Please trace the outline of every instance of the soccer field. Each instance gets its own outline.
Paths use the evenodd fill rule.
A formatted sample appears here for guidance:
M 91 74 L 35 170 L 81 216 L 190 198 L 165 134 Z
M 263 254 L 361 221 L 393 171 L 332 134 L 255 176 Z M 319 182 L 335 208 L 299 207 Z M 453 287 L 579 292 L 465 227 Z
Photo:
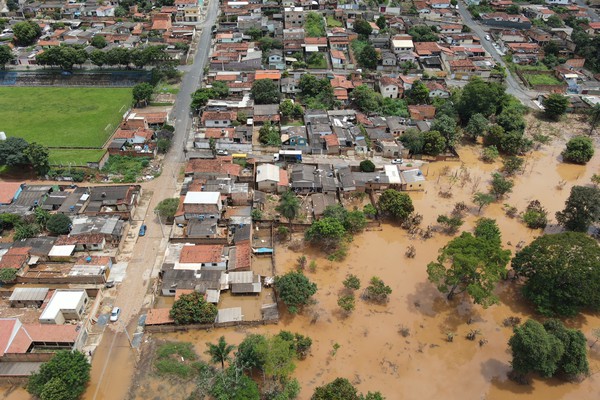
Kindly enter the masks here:
M 132 103 L 132 88 L 65 88 L 43 87 L 0 87 L 0 131 L 6 132 L 7 136 L 21 137 L 30 142 L 37 142 L 49 147 L 72 147 L 101 148 L 120 123 L 123 115 Z

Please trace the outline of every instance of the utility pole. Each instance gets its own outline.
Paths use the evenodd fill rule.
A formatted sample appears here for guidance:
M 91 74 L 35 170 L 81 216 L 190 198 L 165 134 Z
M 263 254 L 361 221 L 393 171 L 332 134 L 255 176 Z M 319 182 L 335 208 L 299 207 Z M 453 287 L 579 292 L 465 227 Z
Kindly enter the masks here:
M 158 218 L 161 231 L 162 237 L 164 238 L 165 236 L 163 228 L 163 225 L 161 219 L 160 214 L 159 212 L 155 210 L 155 214 L 156 214 Z

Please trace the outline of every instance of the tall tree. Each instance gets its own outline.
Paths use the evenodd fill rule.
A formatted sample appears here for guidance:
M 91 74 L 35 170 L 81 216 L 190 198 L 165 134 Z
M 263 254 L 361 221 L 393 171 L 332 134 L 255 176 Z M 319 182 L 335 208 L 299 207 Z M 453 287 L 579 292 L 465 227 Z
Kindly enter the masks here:
M 465 129 L 466 134 L 471 140 L 476 141 L 478 137 L 483 137 L 487 134 L 489 127 L 489 121 L 486 117 L 479 113 L 472 115 Z
M 473 114 L 481 114 L 485 117 L 495 114 L 501 106 L 504 99 L 504 88 L 501 84 L 493 82 L 487 82 L 478 77 L 473 77 L 465 87 L 464 87 L 457 105 L 457 109 L 461 120 L 464 123 L 468 122 Z
M 3 70 L 5 67 L 5 65 L 12 61 L 15 58 L 10 47 L 5 45 L 0 45 L 0 66 Z
M 494 172 L 492 175 L 491 189 L 491 193 L 496 196 L 496 199 L 499 199 L 505 195 L 511 192 L 514 185 L 512 181 L 508 179 L 498 172 Z
M 90 42 L 90 44 L 98 49 L 101 49 L 107 46 L 108 43 L 107 42 L 104 36 L 100 35 L 96 35 L 94 36 L 93 36 Z
M 486 193 L 478 192 L 473 195 L 473 202 L 479 207 L 478 209 L 478 213 L 480 213 L 483 207 L 492 203 L 495 199 L 493 195 Z
M 83 394 L 90 379 L 90 371 L 91 367 L 85 355 L 79 351 L 72 351 L 60 350 L 47 362 L 42 364 L 38 372 L 31 375 L 28 382 L 27 389 L 29 393 L 42 399 L 55 400 L 76 400 Z M 68 388 L 67 392 L 63 388 Z
M 63 214 L 52 214 L 48 219 L 46 224 L 46 228 L 52 233 L 59 235 L 66 234 L 70 231 L 72 223 L 71 219 L 67 215 Z
M 377 66 L 379 57 L 377 52 L 371 44 L 366 44 L 362 49 L 357 55 L 357 60 L 360 66 L 369 69 L 375 69 Z
M 32 21 L 23 21 L 15 24 L 12 27 L 14 34 L 14 39 L 13 39 L 18 46 L 29 46 L 34 44 L 41 35 L 42 31 L 40 26 L 36 23 Z
M 363 112 L 368 114 L 378 111 L 381 105 L 382 96 L 371 88 L 365 85 L 359 85 L 352 91 L 353 101 L 358 108 Z
M 341 220 L 329 217 L 325 217 L 318 220 L 313 221 L 310 227 L 305 231 L 305 240 L 319 247 L 324 250 L 330 250 L 337 249 L 347 237 L 347 233 Z
M 544 107 L 544 111 L 547 116 L 552 119 L 557 120 L 563 115 L 565 114 L 569 104 L 568 98 L 562 94 L 556 93 L 552 93 L 542 100 L 542 104 Z
M 376 21 L 376 25 L 381 29 L 385 29 L 387 25 L 387 23 L 386 19 L 384 15 L 380 15 Z
M 563 160 L 579 164 L 585 164 L 590 161 L 594 154 L 594 150 L 593 141 L 589 137 L 583 136 L 574 136 L 567 142 L 565 150 L 562 153 Z
M 32 142 L 28 146 L 22 153 L 27 156 L 29 162 L 33 168 L 39 176 L 43 176 L 48 173 L 50 169 L 49 156 L 49 152 L 48 148 L 38 143 Z
M 15 137 L 9 137 L 5 140 L 0 142 L 0 165 L 12 166 L 25 165 L 29 164 L 29 159 L 25 151 L 28 149 L 29 145 L 24 139 Z
M 224 336 L 221 336 L 216 344 L 211 343 L 207 342 L 206 344 L 208 348 L 206 352 L 210 357 L 212 363 L 220 363 L 223 371 L 225 368 L 225 362 L 231 360 L 229 354 L 235 349 L 234 345 L 227 344 L 225 340 Z
M 457 128 L 456 120 L 446 115 L 442 115 L 435 118 L 431 126 L 431 131 L 438 131 L 444 138 L 447 146 L 454 147 L 460 137 L 460 133 Z
M 154 91 L 154 87 L 151 84 L 143 82 L 145 83 L 140 83 L 135 85 L 132 90 L 134 100 L 138 103 L 142 103 L 147 104 L 151 99 Z
M 429 100 L 429 90 L 425 84 L 420 80 L 416 80 L 412 85 L 410 89 L 406 91 L 405 96 L 407 100 L 408 104 L 428 104 Z
M 446 140 L 443 135 L 439 132 L 434 130 L 430 130 L 423 133 L 422 137 L 423 139 L 423 153 L 428 155 L 435 156 L 439 155 L 446 149 L 447 145 Z
M 358 19 L 354 21 L 353 27 L 354 31 L 360 35 L 367 37 L 371 34 L 373 29 L 372 28 L 368 21 L 367 21 L 363 19 Z
M 253 82 L 251 92 L 252 95 L 256 104 L 278 104 L 280 99 L 280 90 L 277 84 L 273 80 L 269 79 L 261 79 Z
M 446 294 L 450 301 L 456 294 L 464 292 L 468 293 L 476 304 L 480 304 L 486 307 L 498 303 L 498 298 L 493 292 L 498 281 L 506 275 L 506 266 L 510 258 L 510 251 L 502 249 L 499 230 L 493 229 L 494 223 L 489 222 L 493 220 L 482 219 L 478 223 L 475 234 L 464 232 L 441 249 L 437 261 L 428 264 L 427 269 L 429 280 L 436 285 L 441 292 Z
M 214 323 L 218 311 L 214 304 L 206 302 L 203 295 L 198 292 L 193 292 L 193 293 L 181 295 L 174 303 L 169 314 L 176 324 L 180 325 L 200 323 L 201 324 L 209 324 Z
M 533 302 L 540 313 L 549 316 L 573 316 L 585 309 L 594 310 L 600 310 L 600 247 L 596 241 L 583 233 L 577 232 L 564 232 L 557 234 L 545 235 L 537 238 L 530 244 L 517 253 L 512 262 L 512 267 L 517 275 L 526 278 L 523 288 L 523 293 L 526 298 Z
M 381 195 L 377 204 L 379 211 L 386 216 L 397 221 L 403 221 L 415 210 L 411 198 L 406 193 L 402 193 L 393 189 L 386 189 Z
M 288 190 L 281 196 L 280 201 L 277 207 L 276 206 L 276 211 L 283 215 L 290 223 L 296 218 L 300 209 L 300 203 L 294 192 L 290 190 Z
M 275 287 L 280 298 L 288 308 L 291 313 L 295 314 L 299 311 L 301 307 L 308 304 L 311 298 L 317 292 L 317 285 L 311 282 L 305 275 L 300 272 L 291 271 L 284 275 L 275 278 Z
M 568 230 L 582 232 L 586 232 L 590 226 L 600 220 L 600 189 L 596 187 L 573 186 L 570 195 L 565 204 L 565 208 L 561 211 L 556 213 L 557 221 Z

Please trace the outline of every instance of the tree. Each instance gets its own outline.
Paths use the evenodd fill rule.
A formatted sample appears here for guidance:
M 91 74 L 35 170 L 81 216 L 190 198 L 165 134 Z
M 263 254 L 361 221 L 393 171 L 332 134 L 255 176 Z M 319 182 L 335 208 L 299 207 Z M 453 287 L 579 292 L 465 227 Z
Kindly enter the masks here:
M 460 216 L 456 216 L 438 215 L 437 222 L 444 227 L 444 231 L 449 234 L 453 234 L 457 232 L 459 228 L 463 225 L 463 221 Z
M 464 122 L 468 122 L 473 114 L 481 114 L 485 117 L 495 114 L 500 107 L 505 96 L 504 92 L 504 88 L 501 84 L 493 82 L 487 82 L 478 77 L 473 77 L 463 89 L 461 95 L 457 104 L 457 108 L 460 118 Z
M 105 52 L 101 50 L 97 49 L 95 49 L 90 52 L 89 57 L 90 61 L 95 65 L 99 67 L 102 67 L 107 61 L 107 57 Z
M 36 23 L 32 21 L 22 21 L 24 22 L 19 22 L 13 25 L 12 28 L 14 35 L 14 40 L 16 45 L 26 47 L 34 44 L 41 35 L 42 31 L 40 26 Z
M 325 37 L 326 32 L 324 20 L 322 15 L 313 11 L 309 11 L 305 16 L 305 22 L 304 26 L 305 32 L 307 37 Z
M 480 218 L 476 223 L 475 227 L 474 232 L 475 237 L 485 240 L 498 246 L 502 245 L 501 244 L 501 233 L 499 227 L 494 219 L 486 218 Z
M 507 14 L 516 15 L 520 14 L 521 11 L 519 6 L 517 4 L 513 4 L 509 6 L 506 9 Z
M 347 232 L 343 225 L 342 221 L 330 217 L 326 217 L 321 219 L 314 221 L 305 233 L 305 239 L 309 242 L 320 247 L 325 250 L 337 249 L 347 236 Z
M 508 179 L 498 172 L 492 173 L 491 192 L 494 196 L 498 199 L 511 192 L 514 185 L 512 181 Z
M 408 34 L 412 36 L 414 42 L 438 42 L 438 36 L 430 26 L 424 25 L 417 25 L 408 30 Z
M 438 131 L 444 138 L 447 146 L 453 147 L 456 143 L 460 136 L 460 132 L 457 130 L 457 126 L 456 121 L 452 118 L 446 115 L 442 115 L 436 118 L 435 118 L 431 126 L 431 131 Z
M 552 15 L 547 19 L 546 24 L 552 28 L 559 28 L 563 26 L 564 25 L 562 19 L 557 15 Z
M 387 23 L 386 19 L 384 15 L 380 15 L 376 21 L 376 25 L 382 30 L 386 28 L 387 24 Z
M 16 279 L 18 270 L 15 268 L 1 268 L 0 271 L 0 282 L 4 283 L 8 283 L 12 282 Z
M 363 172 L 374 172 L 375 170 L 375 164 L 370 160 L 362 160 L 360 164 L 360 170 Z
M 208 392 L 213 398 L 221 400 L 260 400 L 260 394 L 258 386 L 251 378 L 244 374 L 237 368 L 234 366 L 230 366 L 226 370 L 219 373 L 216 373 Z
M 360 51 L 357 55 L 357 60 L 360 66 L 369 69 L 376 69 L 379 57 L 377 52 L 371 44 L 366 44 Z
M 577 232 L 563 232 L 563 233 L 540 236 L 516 254 L 512 261 L 512 267 L 517 275 L 526 278 L 523 293 L 525 297 L 534 303 L 538 311 L 544 315 L 574 316 L 584 309 L 595 310 L 600 309 L 600 247 L 596 241 L 583 233 Z
M 296 355 L 294 345 L 278 334 L 267 339 L 259 344 L 257 350 L 264 360 L 262 370 L 264 375 L 275 382 L 277 381 L 281 382 L 287 380 L 295 368 L 294 359 Z
M 173 219 L 177 210 L 179 206 L 179 198 L 167 198 L 158 203 L 154 211 L 158 213 L 162 219 L 163 218 L 169 220 Z
M 373 276 L 370 281 L 370 285 L 366 287 L 363 297 L 368 300 L 380 303 L 384 303 L 388 301 L 389 296 L 392 292 L 392 289 L 383 282 L 379 277 Z
M 212 363 L 216 364 L 220 363 L 222 367 L 222 370 L 225 370 L 225 362 L 231 360 L 229 354 L 235 349 L 235 345 L 228 345 L 223 335 L 219 339 L 217 344 L 209 343 L 207 342 L 206 344 L 208 348 L 206 352 L 210 357 Z
M 289 190 L 282 194 L 279 204 L 276 207 L 276 211 L 282 215 L 291 223 L 297 216 L 300 209 L 300 203 L 294 192 Z
M 252 370 L 253 369 L 262 370 L 264 366 L 265 360 L 264 354 L 260 350 L 266 346 L 266 337 L 259 334 L 248 334 L 239 345 L 235 357 L 235 362 L 240 368 Z
M 127 14 L 127 10 L 122 6 L 117 6 L 114 13 L 115 15 L 115 17 L 120 18 L 125 17 Z
M 172 142 L 171 140 L 164 138 L 159 138 L 156 142 L 156 146 L 159 154 L 166 154 L 169 150 L 171 146 Z
M 563 115 L 565 114 L 569 104 L 568 98 L 562 94 L 556 93 L 552 93 L 542 100 L 542 104 L 544 107 L 544 111 L 547 116 L 552 119 L 557 120 Z
M 90 44 L 94 47 L 98 49 L 101 49 L 107 46 L 107 42 L 104 36 L 100 35 L 96 35 L 94 36 L 93 36 L 90 42 Z
M 393 189 L 386 189 L 381 195 L 377 204 L 379 210 L 383 215 L 400 222 L 404 221 L 414 210 L 411 198 L 405 193 L 399 192 Z
M 15 231 L 13 237 L 15 241 L 21 240 L 34 237 L 40 233 L 40 228 L 38 224 L 32 223 L 23 223 L 15 226 Z
M 588 112 L 589 117 L 590 131 L 590 135 L 592 135 L 594 131 L 596 126 L 600 120 L 600 104 L 595 104 Z
M 26 165 L 30 162 L 25 152 L 29 145 L 24 139 L 15 137 L 9 137 L 5 140 L 0 142 L 0 165 L 13 166 Z
M 32 142 L 28 146 L 22 153 L 28 158 L 30 164 L 39 176 L 43 176 L 47 174 L 50 169 L 49 158 L 49 152 L 48 148 L 38 143 Z
M 203 294 L 196 292 L 181 295 L 177 301 L 175 301 L 170 311 L 170 316 L 177 325 L 194 324 L 213 324 L 217 315 L 217 309 L 215 305 L 205 301 Z
M 360 400 L 357 390 L 346 378 L 336 378 L 335 380 L 323 386 L 317 387 L 310 400 Z
M 471 116 L 467 125 L 465 128 L 467 135 L 471 140 L 476 141 L 478 137 L 482 137 L 486 136 L 489 126 L 489 122 L 487 118 L 480 113 L 476 113 Z
M 253 97 L 256 104 L 272 104 L 279 103 L 280 97 L 280 90 L 277 84 L 273 81 L 269 79 L 261 79 L 259 80 L 255 80 L 252 85 L 251 93 Z
M 488 219 L 479 221 L 481 225 L 474 235 L 468 232 L 464 232 L 441 249 L 437 261 L 428 264 L 427 271 L 429 280 L 437 286 L 439 291 L 446 294 L 449 301 L 457 294 L 464 292 L 468 293 L 476 304 L 480 304 L 485 307 L 498 303 L 498 298 L 493 292 L 498 281 L 506 275 L 506 266 L 510 258 L 510 251 L 501 249 L 500 235 L 499 230 L 495 231 Z
M 275 282 L 275 287 L 280 298 L 288 308 L 291 314 L 296 314 L 302 306 L 309 304 L 310 298 L 317 292 L 317 285 L 311 282 L 305 275 L 300 272 L 293 272 L 293 271 L 281 276 L 276 277 Z
M 337 303 L 338 305 L 347 315 L 351 313 L 355 308 L 355 298 L 353 294 L 348 294 L 344 295 L 341 295 L 338 299 Z
M 565 208 L 561 211 L 556 213 L 557 221 L 569 231 L 587 232 L 590 225 L 596 222 L 600 219 L 600 189 L 596 187 L 573 186 L 570 195 L 565 204 Z
M 423 134 L 418 129 L 412 128 L 408 128 L 400 138 L 401 143 L 409 150 L 412 155 L 422 154 L 423 150 L 424 143 Z
M 50 219 L 51 215 L 48 211 L 39 206 L 34 209 L 34 215 L 35 221 L 41 228 L 45 229 L 47 225 L 48 220 Z
M 284 119 L 288 119 L 292 117 L 294 113 L 294 102 L 290 99 L 286 99 L 280 104 L 279 109 L 279 111 Z
M 277 127 L 269 121 L 266 121 L 263 125 L 259 130 L 259 140 L 263 145 L 270 146 L 281 146 L 281 136 L 279 131 Z
M 371 34 L 373 29 L 372 28 L 370 24 L 366 20 L 362 19 L 356 19 L 353 25 L 353 30 L 360 35 L 367 37 Z
M 10 47 L 5 45 L 0 45 L 0 67 L 5 68 L 5 65 L 12 61 L 15 58 Z
M 359 278 L 355 275 L 351 274 L 348 274 L 343 282 L 343 284 L 346 289 L 353 290 L 358 290 L 360 287 L 360 282 Z
M 85 392 L 86 386 L 90 379 L 90 371 L 91 367 L 85 355 L 79 351 L 72 351 L 60 350 L 47 362 L 42 364 L 38 372 L 31 375 L 28 382 L 27 389 L 29 393 L 44 400 L 74 400 L 79 398 Z M 68 387 L 68 391 L 63 389 Z
M 529 228 L 534 229 L 544 229 L 548 222 L 547 216 L 547 212 L 544 207 L 542 207 L 540 201 L 534 200 L 530 202 L 522 216 L 523 221 Z
M 473 203 L 474 203 L 479 207 L 478 209 L 478 213 L 480 213 L 483 207 L 484 207 L 490 204 L 494 201 L 494 196 L 490 194 L 486 193 L 478 192 L 474 194 L 473 199 Z
M 46 227 L 51 233 L 59 235 L 69 233 L 71 227 L 72 221 L 67 215 L 63 214 L 52 214 L 49 218 Z
M 512 176 L 523 169 L 523 166 L 525 161 L 523 158 L 515 156 L 504 158 L 502 170 L 507 176 Z
M 423 153 L 429 155 L 433 156 L 437 156 L 445 150 L 447 146 L 446 140 L 439 131 L 431 130 L 423 133 Z
M 134 100 L 138 103 L 144 102 L 146 105 L 151 99 L 154 91 L 154 87 L 148 83 L 144 83 L 140 83 L 135 85 L 132 90 Z
M 413 83 L 411 88 L 405 93 L 405 97 L 409 105 L 410 104 L 428 104 L 429 100 L 429 90 L 425 84 L 420 80 L 418 80 Z
M 211 85 L 216 97 L 222 99 L 224 99 L 228 97 L 229 93 L 229 88 L 225 82 L 220 81 L 216 81 L 211 84 Z
M 360 110 L 365 113 L 371 113 L 376 112 L 380 108 L 382 99 L 380 94 L 376 92 L 368 86 L 364 85 L 359 85 L 352 91 L 353 101 Z
M 251 28 L 245 31 L 245 33 L 250 36 L 253 41 L 257 41 L 259 39 L 263 36 L 263 33 L 261 29 L 254 27 Z
M 212 89 L 208 88 L 202 88 L 195 91 L 192 95 L 192 99 L 191 106 L 192 110 L 197 110 L 207 105 L 209 100 L 213 99 L 216 95 Z
M 594 153 L 594 148 L 592 140 L 590 138 L 583 136 L 575 136 L 568 141 L 565 149 L 562 153 L 563 160 L 569 162 L 580 164 L 586 164 L 593 157 Z
M 496 116 L 496 123 L 502 127 L 507 133 L 514 132 L 522 133 L 524 130 L 526 125 L 523 116 L 523 112 L 522 108 L 518 107 L 506 107 Z
M 272 49 L 280 49 L 284 46 L 283 45 L 280 41 L 273 38 L 269 36 L 265 36 L 261 38 L 258 41 L 259 48 L 264 52 L 262 53 L 267 53 Z
M 528 373 L 537 373 L 544 377 L 549 377 L 558 375 L 568 379 L 589 373 L 589 366 L 587 358 L 587 340 L 580 330 L 566 328 L 561 321 L 554 319 L 545 321 L 543 325 L 534 320 L 530 319 L 521 326 L 514 327 L 514 333 L 509 342 L 513 357 L 512 365 L 514 370 L 521 378 L 525 378 Z

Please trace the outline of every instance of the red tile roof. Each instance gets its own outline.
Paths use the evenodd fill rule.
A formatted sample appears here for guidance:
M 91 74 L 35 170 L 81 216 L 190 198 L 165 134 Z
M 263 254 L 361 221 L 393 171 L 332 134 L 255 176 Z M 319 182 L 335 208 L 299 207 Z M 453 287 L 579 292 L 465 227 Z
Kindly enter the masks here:
M 224 121 L 228 120 L 232 121 L 237 119 L 237 113 L 233 111 L 207 111 L 202 114 L 202 118 L 201 119 L 203 124 L 207 121 L 211 120 L 215 120 Z
M 411 118 L 415 120 L 426 120 L 424 119 L 430 120 L 434 119 L 436 110 L 434 106 L 426 105 L 409 105 L 408 107 L 410 114 Z
M 258 80 L 263 79 L 280 80 L 281 78 L 281 72 L 277 70 L 265 70 L 261 71 L 256 71 L 255 74 L 255 79 Z
M 222 257 L 223 251 L 224 246 L 220 245 L 195 245 L 191 246 L 183 246 L 180 256 L 180 263 L 217 263 L 223 261 Z
M 19 188 L 21 187 L 22 183 L 18 182 L 0 182 L 0 204 L 10 204 Z
M 212 138 L 231 137 L 235 131 L 235 128 L 207 128 L 205 132 L 205 138 Z
M 251 266 L 251 247 L 249 241 L 245 241 L 236 244 L 236 255 L 235 270 L 249 270 Z
M 29 251 L 32 249 L 29 247 L 16 248 L 12 247 L 0 258 L 0 269 L 6 268 L 10 268 L 19 269 L 29 260 Z
M 323 139 L 328 147 L 333 146 L 339 146 L 339 142 L 338 137 L 336 134 L 331 134 L 327 135 L 325 135 L 324 134 Z
M 239 176 L 242 169 L 240 165 L 232 163 L 231 157 L 221 157 L 214 159 L 192 159 L 187 162 L 185 174 L 198 173 L 229 174 L 235 176 Z
M 171 308 L 156 308 L 154 309 L 149 309 L 147 315 L 145 322 L 145 325 L 154 325 L 171 324 L 175 321 L 169 316 Z

